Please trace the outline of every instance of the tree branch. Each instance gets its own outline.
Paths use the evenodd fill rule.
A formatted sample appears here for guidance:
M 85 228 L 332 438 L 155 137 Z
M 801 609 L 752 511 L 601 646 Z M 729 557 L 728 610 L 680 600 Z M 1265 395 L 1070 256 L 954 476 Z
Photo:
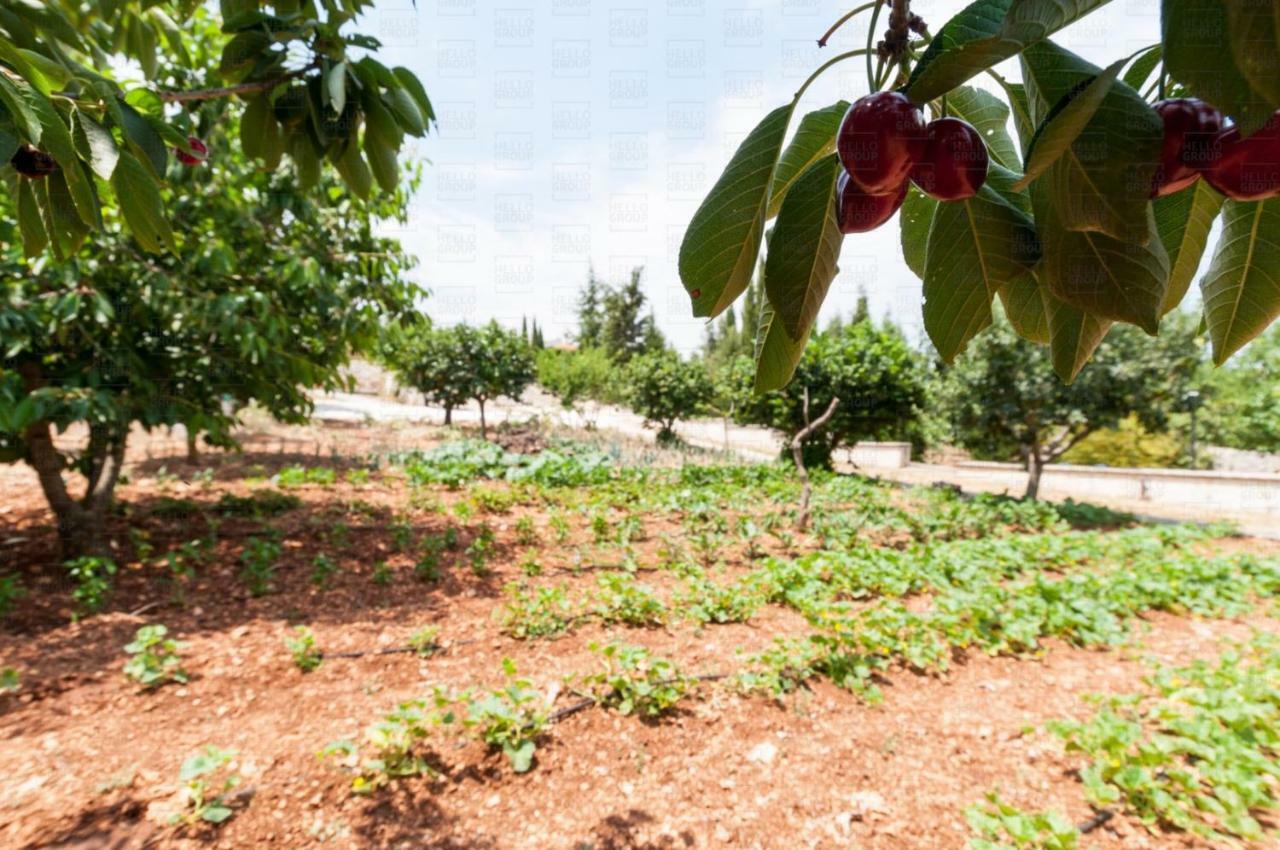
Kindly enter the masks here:
M 223 87 L 185 91 L 160 91 L 156 93 L 162 102 L 171 103 L 183 103 L 198 102 L 266 91 L 303 76 L 309 71 L 320 67 L 319 60 L 313 60 L 311 63 L 295 71 L 267 80 L 254 81 Z
M 834 414 L 840 402 L 839 397 L 833 397 L 826 411 L 816 420 L 807 425 L 793 437 L 791 444 L 792 455 L 802 481 L 802 494 L 799 514 L 797 520 L 797 528 L 802 531 L 807 527 L 812 488 L 807 470 L 804 464 L 802 447 L 803 441 L 826 425 Z M 805 414 L 807 419 L 808 407 L 808 395 L 806 387 L 805 400 Z

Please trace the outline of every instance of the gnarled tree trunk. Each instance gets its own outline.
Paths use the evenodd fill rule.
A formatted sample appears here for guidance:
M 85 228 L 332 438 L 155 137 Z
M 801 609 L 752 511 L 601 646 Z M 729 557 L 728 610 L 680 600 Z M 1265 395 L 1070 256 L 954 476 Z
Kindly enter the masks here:
M 1044 464 L 1039 444 L 1035 444 L 1025 449 L 1026 465 L 1028 475 L 1026 491 L 1023 498 L 1030 500 L 1036 500 L 1039 494 L 1040 482 Z
M 63 474 L 66 465 L 63 456 L 53 443 L 51 423 L 43 419 L 28 426 L 24 435 L 29 462 L 37 474 L 44 495 L 55 516 L 63 557 L 68 559 L 84 556 L 110 556 L 106 532 L 106 520 L 124 459 L 126 435 L 99 425 L 91 426 L 86 461 L 87 484 L 84 495 L 77 499 L 70 495 Z

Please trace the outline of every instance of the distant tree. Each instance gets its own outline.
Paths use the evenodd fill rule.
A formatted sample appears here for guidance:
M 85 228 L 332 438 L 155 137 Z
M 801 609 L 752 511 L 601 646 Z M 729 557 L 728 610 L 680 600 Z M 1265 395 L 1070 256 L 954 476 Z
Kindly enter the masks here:
M 663 347 L 665 343 L 657 328 L 652 313 L 645 314 L 646 298 L 641 283 L 644 267 L 636 267 L 631 272 L 628 283 L 616 288 L 606 288 L 602 298 L 603 322 L 601 343 L 612 359 L 624 363 L 637 354 L 655 351 Z
M 1198 413 L 1200 439 L 1208 443 L 1239 449 L 1280 453 L 1280 325 L 1256 339 L 1216 371 L 1203 365 L 1199 388 L 1205 403 Z
M 833 397 L 841 400 L 836 412 L 822 430 L 810 435 L 804 444 L 805 465 L 829 467 L 836 448 L 867 439 L 909 439 L 916 434 L 927 399 L 927 366 L 922 356 L 911 348 L 897 328 L 889 324 L 879 328 L 870 322 L 861 322 L 838 329 L 814 334 L 790 384 L 785 389 L 756 396 L 740 415 L 740 420 L 770 426 L 791 438 L 827 409 Z
M 755 368 L 753 359 L 746 355 L 739 355 L 726 362 L 715 365 L 710 360 L 706 361 L 713 388 L 712 396 L 707 405 L 707 409 L 721 417 L 724 429 L 724 450 L 729 451 L 729 424 L 738 418 L 739 412 L 753 402 L 753 379 Z
M 678 420 L 695 415 L 710 403 L 714 394 L 714 388 L 704 363 L 700 360 L 684 361 L 674 351 L 660 350 L 636 355 L 628 364 L 625 375 L 627 401 L 633 409 L 644 417 L 646 424 L 658 425 L 658 442 L 671 442 L 675 440 L 674 424 Z
M 1028 471 L 1027 498 L 1037 498 L 1043 468 L 1099 429 L 1115 427 L 1132 413 L 1148 431 L 1162 431 L 1176 406 L 1186 376 L 1193 373 L 1199 356 L 1195 344 L 1177 322 L 1169 322 L 1158 340 L 1146 339 L 1137 328 L 1121 325 L 1114 327 L 1095 352 L 1093 363 L 1068 386 L 1055 375 L 1049 349 L 1018 337 L 1006 321 L 1002 320 L 972 342 L 970 351 L 948 372 L 945 393 L 959 443 L 985 457 L 1022 459 Z
M 533 348 L 539 350 L 545 349 L 545 343 L 542 329 L 535 319 L 533 322 L 530 342 Z
M 521 330 L 520 334 L 522 339 L 526 344 L 530 344 L 530 338 L 529 325 L 527 316 L 522 315 L 521 322 Z
M 587 411 L 582 402 L 613 403 L 621 401 L 622 383 L 619 379 L 617 367 L 601 348 L 583 348 L 575 351 L 556 349 L 544 349 L 537 352 L 536 359 L 538 384 L 559 399 L 564 408 L 574 410 L 587 417 Z
M 443 329 L 435 329 L 424 323 L 402 327 L 392 334 L 384 348 L 384 357 L 403 382 L 423 393 L 425 399 L 443 406 L 446 412 L 445 424 L 450 424 L 453 408 L 474 399 L 479 405 L 482 436 L 487 436 L 486 403 L 500 397 L 518 398 L 534 378 L 534 365 L 531 351 L 516 332 L 503 329 L 494 321 L 485 326 L 478 328 L 462 324 Z
M 764 302 L 764 292 L 759 269 L 739 304 L 733 305 L 716 321 L 709 324 L 703 348 L 704 355 L 713 371 L 726 367 L 741 357 L 754 358 L 754 351 L 761 310 Z
M 576 340 L 581 347 L 598 347 L 603 345 L 604 311 L 604 297 L 609 287 L 598 279 L 593 268 L 589 269 L 587 284 L 579 294 L 577 307 L 578 329 Z

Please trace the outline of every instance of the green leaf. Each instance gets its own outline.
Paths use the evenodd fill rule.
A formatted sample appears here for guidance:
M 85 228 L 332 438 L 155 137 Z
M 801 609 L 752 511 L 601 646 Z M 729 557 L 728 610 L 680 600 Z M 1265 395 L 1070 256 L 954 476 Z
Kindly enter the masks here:
M 42 127 L 41 120 L 18 85 L 11 81 L 7 75 L 0 74 L 0 99 L 7 108 L 10 114 L 17 123 L 19 130 L 25 134 L 26 141 L 33 145 L 38 145 L 41 139 Z
M 802 356 L 808 341 L 808 334 L 800 341 L 792 340 L 787 334 L 780 321 L 776 319 L 774 308 L 766 300 L 757 332 L 756 371 L 753 392 L 762 393 L 783 388 L 789 383 Z
M 341 114 L 346 104 L 346 86 L 347 66 L 345 62 L 338 62 L 331 67 L 326 76 L 326 90 L 330 108 L 337 114 Z
M 82 170 L 79 161 L 73 161 L 71 165 L 46 177 L 44 188 L 47 194 L 48 212 L 52 225 L 50 236 L 58 240 L 59 252 L 63 257 L 70 257 L 82 246 L 90 230 L 89 224 L 83 220 L 69 186 L 72 180 L 78 179 L 81 185 L 89 180 Z M 96 196 L 93 204 L 96 210 Z
M 1163 122 L 1136 92 L 1119 82 L 1113 82 L 1083 130 L 1037 182 L 1047 184 L 1061 228 L 1099 232 L 1118 240 L 1145 243 L 1148 237 L 1149 192 L 1162 145 Z M 1032 119 L 1042 124 L 1051 117 L 1053 107 L 1101 73 L 1095 65 L 1046 40 L 1022 53 L 1022 64 Z
M 222 805 L 214 804 L 205 807 L 201 813 L 201 819 L 207 822 L 217 824 L 224 822 L 232 816 L 233 812 L 230 808 Z
M 81 158 L 89 164 L 95 174 L 103 180 L 109 180 L 119 158 L 119 152 L 114 138 L 109 130 L 90 117 L 81 109 L 73 111 L 73 135 L 76 148 Z
M 359 145 L 352 139 L 341 154 L 334 160 L 334 165 L 345 182 L 355 195 L 363 200 L 367 200 L 371 192 L 373 177 L 368 165 L 361 155 Z
M 415 101 L 425 121 L 430 122 L 435 121 L 435 114 L 431 103 L 420 81 L 409 69 L 402 67 L 396 67 L 391 71 L 402 88 L 409 92 Z
M 17 199 L 18 222 L 23 241 L 24 254 L 29 257 L 39 256 L 48 244 L 48 238 L 31 180 L 19 179 L 17 183 L 18 194 Z
M 412 95 L 405 88 L 397 87 L 388 91 L 388 104 L 392 112 L 402 129 L 416 137 L 420 137 L 426 133 L 426 120 L 420 111 Z
M 1005 313 L 1016 333 L 1025 339 L 1040 344 L 1050 344 L 1050 332 L 1044 294 L 1034 275 L 1027 274 L 1014 279 L 1001 289 L 999 294 Z
M 146 250 L 158 253 L 175 247 L 174 236 L 165 212 L 158 186 L 152 176 L 137 158 L 128 152 L 122 152 L 111 180 L 119 206 L 129 227 L 139 242 Z
M 120 103 L 120 109 L 125 137 L 137 156 L 144 158 L 158 177 L 166 173 L 168 158 L 168 150 L 163 140 L 144 115 L 128 103 Z
M 1109 320 L 1096 318 L 1081 310 L 1064 303 L 1042 289 L 1041 293 L 1045 303 L 1050 336 L 1051 357 L 1056 374 L 1066 383 L 1072 383 L 1103 339 L 1113 323 Z
M 730 305 L 748 286 L 760 249 L 773 175 L 779 159 L 788 124 L 794 108 L 794 103 L 773 109 L 750 133 L 732 157 L 725 170 L 692 218 L 681 245 L 678 263 L 681 280 L 692 300 L 694 316 L 714 317 Z
M 913 183 L 909 188 L 899 213 L 900 231 L 900 241 L 904 259 L 909 268 L 920 278 L 924 279 L 929 234 L 935 212 L 940 202 L 922 193 Z
M 1140 55 L 1122 78 L 1126 85 L 1136 90 L 1141 91 L 1155 69 L 1159 65 L 1163 55 L 1163 49 L 1161 44 L 1156 44 Z
M 363 146 L 374 178 L 384 191 L 393 192 L 397 188 L 399 177 L 397 158 L 397 151 L 392 142 L 384 138 L 378 130 L 371 126 L 366 129 Z
M 982 137 L 992 159 L 1009 170 L 1018 171 L 1022 167 L 1020 158 L 1007 130 L 1010 108 L 996 96 L 982 89 L 962 85 L 947 94 L 947 113 L 962 119 L 974 126 Z
M 100 225 L 100 213 L 91 182 L 79 167 L 79 161 L 71 131 L 63 117 L 48 98 L 33 90 L 29 90 L 29 100 L 41 123 L 41 140 L 47 151 L 58 161 L 79 217 L 92 228 Z
M 783 152 L 775 170 L 767 213 L 768 219 L 778 215 L 784 197 L 789 189 L 811 165 L 835 150 L 836 133 L 850 104 L 846 101 L 840 101 L 831 106 L 808 113 L 802 118 L 792 139 Z
M 262 31 L 253 30 L 238 33 L 224 45 L 219 66 L 219 73 L 230 82 L 239 82 L 247 76 L 272 45 L 272 38 Z
M 975 75 L 1011 57 L 1106 3 L 1109 0 L 977 0 L 944 24 L 914 67 L 904 92 L 916 103 L 928 102 L 948 92 Z
M 308 135 L 301 132 L 288 137 L 291 145 L 290 152 L 294 162 L 300 186 L 307 190 L 315 187 L 320 181 L 322 168 L 321 161 Z M 354 157 L 359 163 L 357 179 L 363 179 L 364 193 L 361 197 L 367 197 L 372 179 L 367 167 L 359 156 L 358 148 L 354 139 L 349 142 L 349 148 L 355 149 Z M 281 142 L 283 147 L 285 139 L 282 135 Z M 343 173 L 339 166 L 339 173 Z
M 1185 295 L 1199 267 L 1213 223 L 1225 200 L 1203 180 L 1197 180 L 1194 184 L 1172 195 L 1157 199 L 1152 204 L 1159 235 L 1169 257 L 1170 271 L 1169 280 L 1161 310 L 1162 316 L 1176 308 Z
M 1225 4 L 1229 27 L 1229 41 L 1236 66 L 1251 86 L 1272 108 L 1280 108 L 1280 5 L 1266 0 L 1238 0 Z
M 263 160 L 265 170 L 274 171 L 278 167 L 284 148 L 284 141 L 281 129 L 268 96 L 264 93 L 250 99 L 242 116 L 240 130 L 242 147 L 246 155 L 252 158 Z
M 992 187 L 984 186 L 976 197 L 962 201 L 939 204 L 930 229 L 924 279 L 924 322 L 926 330 L 943 360 L 951 363 L 974 336 L 992 322 L 991 301 L 999 290 L 1012 281 L 1029 273 L 1038 258 L 1039 246 L 1031 219 L 1012 207 Z
M 1280 313 L 1280 197 L 1256 202 L 1228 200 L 1224 203 L 1222 233 L 1210 267 L 1201 284 L 1206 320 L 1213 347 L 1214 362 L 1219 365 L 1265 329 Z
M 832 153 L 815 163 L 795 183 L 795 190 L 784 199 L 766 257 L 764 276 L 766 295 L 777 312 L 775 321 L 780 322 L 792 341 L 806 339 L 831 283 L 838 271 L 837 263 L 843 239 L 836 215 L 835 188 L 841 166 L 838 156 Z
M 1232 23 L 1225 0 L 1162 0 L 1162 36 L 1165 68 L 1173 79 L 1185 85 L 1191 94 L 1213 104 L 1236 121 L 1244 135 L 1248 135 L 1263 125 L 1275 108 L 1237 65 Z M 1275 38 L 1273 22 L 1270 37 Z
M 1118 60 L 1081 87 L 1077 87 L 1056 104 L 1046 119 L 1037 129 L 1029 146 L 1025 174 L 1014 187 L 1021 190 L 1061 158 L 1079 137 L 1094 117 L 1103 100 L 1110 90 L 1126 60 Z

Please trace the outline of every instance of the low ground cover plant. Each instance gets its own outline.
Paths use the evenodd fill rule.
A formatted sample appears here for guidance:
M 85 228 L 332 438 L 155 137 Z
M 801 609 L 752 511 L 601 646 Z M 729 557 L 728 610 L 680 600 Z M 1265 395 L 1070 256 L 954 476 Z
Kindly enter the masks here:
M 169 682 L 187 683 L 189 676 L 182 666 L 180 654 L 185 645 L 168 637 L 168 629 L 160 623 L 139 627 L 133 641 L 123 648 L 130 656 L 123 666 L 123 672 L 128 678 L 146 689 L 156 688 Z

